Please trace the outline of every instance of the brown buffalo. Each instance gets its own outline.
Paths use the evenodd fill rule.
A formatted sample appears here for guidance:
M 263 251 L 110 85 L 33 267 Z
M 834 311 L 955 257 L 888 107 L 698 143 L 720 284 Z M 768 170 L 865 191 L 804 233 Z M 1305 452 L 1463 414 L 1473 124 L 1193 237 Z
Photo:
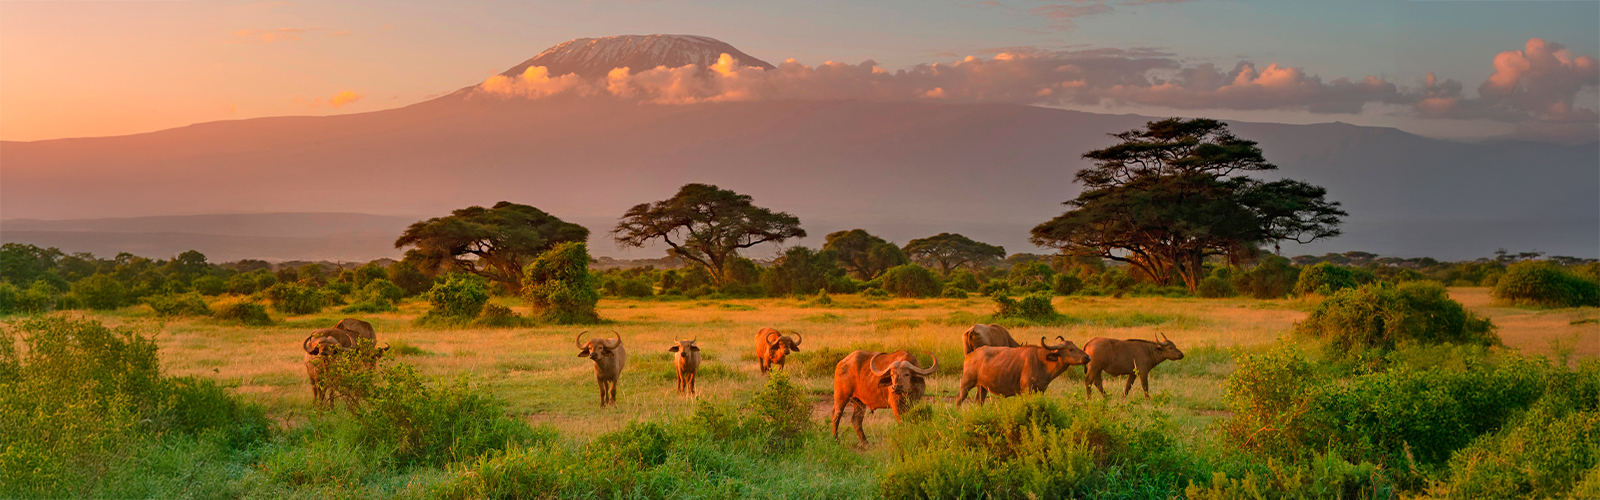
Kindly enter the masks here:
M 1005 347 L 1018 347 L 1022 345 L 1016 341 L 1004 327 L 996 324 L 977 324 L 968 329 L 963 335 L 964 354 L 969 353 L 978 348 L 986 346 Z
M 1086 343 L 1085 349 L 1094 361 L 1088 363 L 1085 379 L 1086 397 L 1091 397 L 1095 389 L 1106 395 L 1102 383 L 1102 372 L 1114 376 L 1127 376 L 1124 397 L 1130 393 L 1136 374 L 1146 398 L 1148 398 L 1148 377 L 1150 370 L 1165 360 L 1182 360 L 1184 355 L 1171 340 L 1158 332 L 1161 342 L 1138 339 L 1121 340 L 1097 337 Z
M 839 423 L 847 406 L 853 407 L 852 420 L 861 443 L 867 443 L 862 426 L 867 410 L 890 408 L 898 420 L 904 410 L 921 399 L 925 392 L 925 378 L 932 375 L 937 365 L 937 359 L 932 357 L 932 364 L 926 368 L 916 367 L 916 357 L 905 351 L 886 353 L 857 350 L 843 358 L 836 366 L 834 377 L 834 402 L 831 416 L 833 437 L 837 438 Z
M 764 328 L 756 334 L 756 356 L 759 362 L 761 371 L 764 375 L 775 365 L 780 368 L 784 367 L 786 357 L 789 353 L 800 351 L 799 345 L 803 339 L 798 332 L 794 332 L 794 337 L 784 336 L 778 330 L 770 328 Z
M 686 391 L 692 395 L 695 394 L 695 377 L 700 361 L 700 349 L 697 345 L 695 340 L 675 340 L 676 344 L 668 350 L 674 353 L 675 366 L 677 375 L 677 391 L 682 392 Z
M 314 398 L 319 404 L 331 401 L 333 395 L 324 380 L 324 375 L 331 375 L 332 364 L 337 356 L 359 355 L 363 366 L 368 369 L 374 368 L 377 360 L 383 356 L 389 346 L 374 349 L 369 341 L 357 338 L 348 331 L 339 329 L 320 329 L 315 331 L 303 341 L 302 346 L 305 353 L 305 363 Z
M 575 341 L 580 350 L 578 357 L 587 357 L 594 361 L 596 377 L 599 387 L 601 399 L 600 405 L 603 407 L 609 404 L 614 404 L 617 396 L 617 386 L 620 374 L 626 366 L 626 354 L 620 334 L 614 333 L 615 339 L 592 339 L 586 343 L 580 341 L 585 332 L 579 333 Z
M 1028 392 L 1044 392 L 1054 379 L 1073 365 L 1082 365 L 1090 362 L 1091 356 L 1076 347 L 1073 343 L 1058 336 L 1062 343 L 1053 346 L 1045 344 L 1045 339 L 1041 336 L 1041 346 L 999 347 L 980 347 L 965 356 L 957 406 L 964 402 L 972 388 L 978 387 L 978 400 L 981 405 L 990 391 L 1001 396 L 1012 396 Z
M 340 329 L 356 333 L 358 337 L 366 339 L 376 343 L 376 336 L 375 331 L 371 324 L 365 321 L 351 318 L 346 318 L 338 322 L 334 328 Z

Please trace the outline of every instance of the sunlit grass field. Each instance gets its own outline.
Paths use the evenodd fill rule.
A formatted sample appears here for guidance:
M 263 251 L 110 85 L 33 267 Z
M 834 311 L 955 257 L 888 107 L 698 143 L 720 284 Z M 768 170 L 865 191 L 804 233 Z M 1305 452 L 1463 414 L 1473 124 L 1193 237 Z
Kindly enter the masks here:
M 801 299 L 668 300 L 603 299 L 598 307 L 607 324 L 584 327 L 540 326 L 526 328 L 437 330 L 413 326 L 412 320 L 426 312 L 426 302 L 406 301 L 396 313 L 348 315 L 331 308 L 320 314 L 282 318 L 272 327 L 225 326 L 210 319 L 160 320 L 144 305 L 92 316 L 113 324 L 138 325 L 157 333 L 163 367 L 167 374 L 211 377 L 248 400 L 264 405 L 275 420 L 292 427 L 313 412 L 300 343 L 312 329 L 328 327 L 349 315 L 370 321 L 377 327 L 380 343 L 413 346 L 421 351 L 392 358 L 419 367 L 423 374 L 445 381 L 465 376 L 510 403 L 512 412 L 531 423 L 550 425 L 570 439 L 581 440 L 621 428 L 626 422 L 685 416 L 694 410 L 694 399 L 676 393 L 669 348 L 674 339 L 698 339 L 703 355 L 697 398 L 740 404 L 765 383 L 754 362 L 755 333 L 764 326 L 804 335 L 801 353 L 790 360 L 786 370 L 815 397 L 814 418 L 823 421 L 831 407 L 831 369 L 842 355 L 857 348 L 888 351 L 905 349 L 938 356 L 940 369 L 927 388 L 939 405 L 955 403 L 961 362 L 961 332 L 995 308 L 989 299 L 875 299 L 842 294 L 826 307 Z M 1136 386 L 1128 404 L 1151 405 L 1191 431 L 1195 439 L 1207 440 L 1207 424 L 1226 415 L 1222 387 L 1232 369 L 1233 350 L 1260 351 L 1288 334 L 1314 303 L 1300 300 L 1057 297 L 1054 306 L 1069 318 L 1062 326 L 1020 326 L 1009 329 L 1019 341 L 1033 343 L 1059 335 L 1080 345 L 1094 337 L 1151 338 L 1159 331 L 1175 341 L 1188 357 L 1160 365 L 1151 376 L 1151 400 L 1146 404 Z M 1584 308 L 1541 311 L 1493 306 L 1484 288 L 1455 288 L 1451 296 L 1494 321 L 1506 346 L 1531 354 L 1571 353 L 1575 358 L 1600 357 L 1600 309 Z M 573 338 L 584 329 L 592 336 L 622 335 L 629 357 L 615 406 L 600 409 L 591 361 L 577 357 Z M 1080 368 L 1054 381 L 1047 394 L 1070 401 L 1085 399 Z M 894 422 L 887 410 L 867 418 L 868 440 L 882 443 Z M 1119 405 L 1123 381 L 1110 379 L 1104 384 Z M 527 314 L 517 299 L 496 298 L 496 302 Z

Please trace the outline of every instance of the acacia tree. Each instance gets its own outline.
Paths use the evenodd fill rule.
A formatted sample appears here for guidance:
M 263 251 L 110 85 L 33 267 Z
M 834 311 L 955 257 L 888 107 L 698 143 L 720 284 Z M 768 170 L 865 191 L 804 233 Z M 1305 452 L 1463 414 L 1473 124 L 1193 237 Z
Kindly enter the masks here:
M 1192 294 L 1204 276 L 1202 261 L 1212 255 L 1238 256 L 1251 253 L 1261 245 L 1289 240 L 1304 243 L 1341 234 L 1337 227 L 1344 213 L 1337 202 L 1325 201 L 1326 189 L 1294 180 L 1260 181 L 1241 174 L 1275 169 L 1255 142 L 1233 136 L 1223 122 L 1207 119 L 1172 119 L 1147 123 L 1145 128 L 1111 135 L 1121 143 L 1082 155 L 1095 165 L 1076 174 L 1076 180 L 1087 188 L 1076 198 L 1066 203 L 1071 210 L 1032 229 L 1032 243 L 1057 248 L 1067 255 L 1092 255 L 1124 262 L 1155 283 L 1165 285 L 1180 279 Z
M 535 257 L 561 243 L 587 241 L 589 230 L 583 226 L 567 222 L 531 206 L 502 201 L 487 209 L 477 206 L 454 210 L 450 216 L 429 219 L 412 224 L 395 242 L 396 249 L 413 245 L 415 249 L 407 252 L 406 259 L 425 272 L 434 273 L 453 270 L 479 275 L 500 284 L 507 291 L 514 293 L 522 291 L 523 267 Z
M 874 279 L 889 269 L 909 262 L 908 258 L 900 248 L 882 238 L 872 235 L 861 229 L 834 232 L 827 235 L 823 250 L 833 250 L 843 267 L 858 279 L 865 280 Z
M 962 235 L 953 233 L 943 233 L 930 237 L 911 240 L 903 250 L 913 259 L 928 266 L 939 266 L 942 275 L 948 275 L 951 271 L 960 266 L 1005 258 L 1006 254 L 1003 247 L 976 241 Z
M 636 205 L 626 212 L 612 233 L 617 244 L 623 247 L 641 247 L 653 240 L 661 240 L 670 247 L 669 253 L 703 267 L 718 284 L 724 283 L 726 266 L 731 259 L 737 257 L 738 250 L 769 242 L 778 243 L 790 238 L 807 236 L 797 217 L 753 205 L 751 197 L 712 185 L 692 183 L 682 186 L 676 195 L 666 200 Z

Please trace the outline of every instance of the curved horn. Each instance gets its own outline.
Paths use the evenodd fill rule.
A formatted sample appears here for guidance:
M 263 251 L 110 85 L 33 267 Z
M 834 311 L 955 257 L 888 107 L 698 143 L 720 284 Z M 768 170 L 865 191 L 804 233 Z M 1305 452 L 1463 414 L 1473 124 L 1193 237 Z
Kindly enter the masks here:
M 575 339 L 575 345 L 580 348 L 584 347 L 581 341 L 582 336 L 588 332 L 586 330 L 579 333 Z
M 1161 332 L 1158 331 L 1157 333 L 1161 338 L 1162 340 L 1166 342 L 1170 342 L 1170 339 Z
M 795 343 L 794 341 L 795 346 L 801 345 L 803 338 L 801 335 L 798 331 L 794 331 L 796 332 L 792 332 L 796 338 Z
M 311 349 L 310 346 L 310 340 L 316 335 L 312 334 L 313 335 L 308 335 L 308 337 L 304 340 L 302 344 L 303 350 L 309 353 Z
M 617 347 L 622 345 L 622 339 L 620 338 L 620 334 L 614 330 L 611 331 L 613 332 L 616 342 Z
M 781 334 L 775 330 L 773 330 L 763 337 L 763 341 L 770 347 L 774 342 L 773 337 L 775 334 L 781 338 Z
M 919 368 L 913 367 L 912 371 L 918 375 L 926 377 L 931 375 L 934 373 L 938 363 L 936 356 L 931 352 L 926 352 L 932 360 L 932 364 L 926 368 Z
M 1055 350 L 1063 348 L 1065 346 L 1066 340 L 1058 335 L 1058 339 L 1062 340 L 1062 343 L 1054 345 L 1051 345 L 1046 342 L 1046 337 L 1041 337 L 1041 346 L 1047 349 Z
M 883 355 L 885 353 L 879 353 L 872 356 L 869 360 L 869 369 L 875 377 L 880 377 L 887 373 L 889 369 L 887 367 L 882 370 L 878 370 L 875 365 L 875 362 L 878 357 Z

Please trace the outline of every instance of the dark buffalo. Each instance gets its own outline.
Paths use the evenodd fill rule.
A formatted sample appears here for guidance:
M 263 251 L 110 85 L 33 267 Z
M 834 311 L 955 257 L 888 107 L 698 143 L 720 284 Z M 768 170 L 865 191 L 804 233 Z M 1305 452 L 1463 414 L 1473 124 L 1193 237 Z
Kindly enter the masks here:
M 668 349 L 674 353 L 674 361 L 677 377 L 677 391 L 682 392 L 686 391 L 691 395 L 695 394 L 695 379 L 700 360 L 700 347 L 696 344 L 697 340 L 676 340 L 675 345 Z
M 977 324 L 968 329 L 963 335 L 964 353 L 970 353 L 977 348 L 986 346 L 1005 347 L 1016 347 L 1021 346 L 1004 327 L 996 324 Z
M 586 343 L 580 341 L 585 332 L 579 333 L 575 341 L 580 350 L 578 357 L 587 357 L 594 361 L 596 378 L 599 386 L 602 407 L 615 403 L 617 395 L 617 386 L 620 374 L 626 366 L 626 354 L 620 335 L 614 332 L 615 339 L 592 339 Z
M 1058 336 L 1062 343 L 1055 345 L 1045 345 L 1045 339 L 1041 337 L 1041 346 L 997 347 L 980 347 L 965 356 L 957 406 L 964 402 L 972 388 L 978 387 L 978 400 L 980 404 L 984 402 L 989 391 L 1001 396 L 1012 396 L 1028 392 L 1044 392 L 1053 380 L 1072 365 L 1082 365 L 1090 362 L 1091 356 L 1076 347 L 1073 343 Z

